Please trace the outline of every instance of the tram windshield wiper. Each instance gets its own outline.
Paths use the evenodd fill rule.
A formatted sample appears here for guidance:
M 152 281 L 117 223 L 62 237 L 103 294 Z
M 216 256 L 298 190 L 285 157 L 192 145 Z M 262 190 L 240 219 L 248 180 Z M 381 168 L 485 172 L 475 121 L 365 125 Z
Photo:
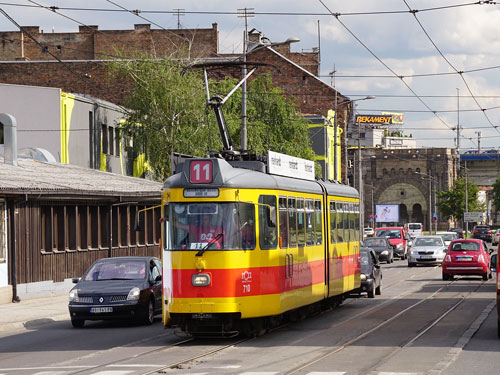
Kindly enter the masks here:
M 222 237 L 223 237 L 223 232 L 220 232 L 209 242 L 195 255 L 198 256 L 202 256 L 203 254 L 211 245 L 216 244 L 217 241 Z

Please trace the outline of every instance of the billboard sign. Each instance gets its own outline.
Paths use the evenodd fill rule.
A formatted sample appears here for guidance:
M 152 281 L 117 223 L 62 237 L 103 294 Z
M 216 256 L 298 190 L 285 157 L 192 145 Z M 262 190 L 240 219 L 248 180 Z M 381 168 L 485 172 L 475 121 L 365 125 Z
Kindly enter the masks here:
M 270 174 L 272 174 L 315 181 L 315 175 L 314 162 L 312 161 L 275 152 L 269 150 L 267 154 L 268 170 Z
M 382 115 L 387 115 L 392 116 L 392 124 L 395 125 L 401 125 L 405 122 L 403 122 L 403 117 L 404 119 L 403 113 L 386 112 L 382 112 Z
M 356 123 L 373 124 L 380 125 L 384 125 L 391 124 L 392 122 L 392 115 L 375 115 L 369 114 L 367 115 L 356 115 L 355 120 Z
M 381 223 L 399 222 L 399 204 L 376 204 L 376 222 Z

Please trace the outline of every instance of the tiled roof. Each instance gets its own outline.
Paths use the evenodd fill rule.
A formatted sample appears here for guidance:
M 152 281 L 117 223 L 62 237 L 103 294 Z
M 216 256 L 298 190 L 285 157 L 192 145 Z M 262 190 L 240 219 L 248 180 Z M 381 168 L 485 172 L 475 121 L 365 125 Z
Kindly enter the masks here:
M 52 194 L 107 196 L 114 196 L 161 197 L 162 183 L 143 179 L 119 175 L 68 164 L 52 163 L 47 163 L 29 159 L 17 159 L 18 166 L 6 165 L 0 157 L 0 194 Z

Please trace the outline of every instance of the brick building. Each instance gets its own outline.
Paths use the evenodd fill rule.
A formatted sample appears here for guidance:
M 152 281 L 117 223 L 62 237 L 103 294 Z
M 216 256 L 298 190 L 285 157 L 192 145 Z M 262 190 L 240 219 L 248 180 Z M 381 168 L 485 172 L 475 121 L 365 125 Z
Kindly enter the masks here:
M 139 53 L 149 53 L 158 58 L 172 56 L 194 60 L 218 58 L 233 59 L 238 55 L 219 54 L 217 23 L 208 29 L 157 30 L 143 24 L 135 26 L 134 30 L 101 30 L 96 26 L 81 26 L 78 33 L 42 33 L 38 26 L 24 27 L 22 32 L 0 32 L 0 82 L 5 83 L 39 86 L 57 87 L 66 92 L 88 95 L 122 105 L 131 86 L 128 82 L 115 79 L 109 74 L 106 66 L 107 62 L 118 57 L 133 58 Z M 307 52 L 292 52 L 289 44 L 282 44 L 274 47 L 255 49 L 247 55 L 247 61 L 262 62 L 270 65 L 259 68 L 257 74 L 269 72 L 275 85 L 282 88 L 286 94 L 294 98 L 302 113 L 328 117 L 328 111 L 334 109 L 336 91 L 318 78 L 319 68 L 319 51 Z M 343 129 L 348 118 L 350 100 L 339 94 L 337 98 L 338 104 L 338 126 Z M 258 43 L 262 37 L 262 33 L 252 31 L 249 35 L 249 44 Z M 228 70 L 222 71 L 222 75 L 232 75 L 239 78 L 241 74 L 238 70 Z

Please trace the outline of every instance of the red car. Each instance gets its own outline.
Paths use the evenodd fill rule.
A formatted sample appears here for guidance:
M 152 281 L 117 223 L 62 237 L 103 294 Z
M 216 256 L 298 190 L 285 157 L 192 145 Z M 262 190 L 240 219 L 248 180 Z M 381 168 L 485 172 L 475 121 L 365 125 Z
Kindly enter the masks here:
M 409 238 L 407 233 L 403 227 L 381 227 L 375 229 L 374 237 L 388 238 L 390 243 L 393 247 L 394 251 L 394 255 L 406 260 L 408 252 L 408 242 Z
M 492 277 L 490 267 L 490 255 L 487 247 L 483 240 L 476 239 L 458 239 L 451 242 L 442 264 L 442 280 L 452 280 L 455 275 L 475 275 L 482 276 L 483 280 L 486 280 Z

